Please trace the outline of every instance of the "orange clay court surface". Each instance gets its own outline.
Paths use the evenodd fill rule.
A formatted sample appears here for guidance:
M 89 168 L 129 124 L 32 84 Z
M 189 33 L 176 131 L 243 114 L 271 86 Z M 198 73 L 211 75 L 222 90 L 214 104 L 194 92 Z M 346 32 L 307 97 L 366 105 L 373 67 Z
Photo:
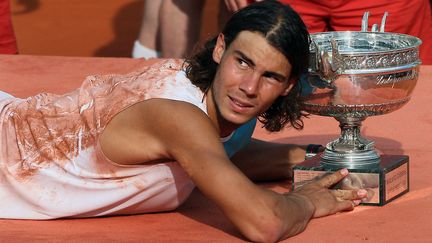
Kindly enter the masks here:
M 0 55 L 0 89 L 19 97 L 24 97 L 42 92 L 64 93 L 78 87 L 86 76 L 92 74 L 125 73 L 152 62 L 136 59 L 112 57 L 128 56 L 139 27 L 141 1 L 123 0 L 52 0 L 28 1 L 30 7 L 26 8 L 12 0 L 15 13 L 13 17 L 21 55 Z M 410 192 L 383 207 L 361 206 L 350 212 L 312 220 L 305 232 L 292 238 L 286 242 L 432 242 L 432 138 L 432 114 L 430 106 L 432 102 L 432 66 L 421 66 L 420 76 L 411 101 L 401 109 L 387 115 L 367 118 L 362 127 L 363 135 L 374 140 L 381 151 L 387 154 L 404 154 L 410 156 Z M 214 204 L 205 198 L 196 190 L 186 202 L 176 211 L 165 213 L 85 219 L 66 219 L 47 221 L 0 220 L 0 242 L 158 242 L 162 241 L 183 242 L 241 242 L 245 240 Z M 332 118 L 313 116 L 305 120 L 305 129 L 300 132 L 290 128 L 275 134 L 269 134 L 258 126 L 254 136 L 266 140 L 295 143 L 326 143 L 339 135 L 338 123 Z M 290 187 L 289 181 L 261 185 L 279 191 L 288 191 Z M 215 0 L 206 3 L 205 18 L 212 19 L 217 10 Z M 203 29 L 209 33 L 215 32 L 214 20 L 207 22 Z M 112 56 L 103 58 L 94 56 Z

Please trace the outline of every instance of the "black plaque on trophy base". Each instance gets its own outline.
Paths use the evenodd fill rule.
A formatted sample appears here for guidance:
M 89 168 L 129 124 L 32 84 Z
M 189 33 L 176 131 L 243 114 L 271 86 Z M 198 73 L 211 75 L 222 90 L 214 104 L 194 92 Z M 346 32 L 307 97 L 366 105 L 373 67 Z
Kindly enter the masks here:
M 409 191 L 409 157 L 404 155 L 381 155 L 381 161 L 378 167 L 365 169 L 349 169 L 350 173 L 343 181 L 335 185 L 333 188 L 350 189 L 362 188 L 368 190 L 368 197 L 360 204 L 365 205 L 371 205 L 380 206 L 384 205 L 406 193 Z M 293 180 L 293 187 L 294 189 L 302 185 L 307 181 L 319 176 L 339 170 L 332 168 L 327 168 L 320 164 L 320 156 L 318 155 L 299 164 L 294 167 Z

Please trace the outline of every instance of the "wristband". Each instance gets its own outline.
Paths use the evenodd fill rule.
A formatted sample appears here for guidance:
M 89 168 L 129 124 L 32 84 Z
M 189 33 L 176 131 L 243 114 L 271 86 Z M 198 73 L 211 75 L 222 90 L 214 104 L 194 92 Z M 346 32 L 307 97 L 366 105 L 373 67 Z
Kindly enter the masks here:
M 306 148 L 305 160 L 309 159 L 313 157 L 320 152 L 321 152 L 324 147 L 324 146 L 317 144 L 308 144 Z

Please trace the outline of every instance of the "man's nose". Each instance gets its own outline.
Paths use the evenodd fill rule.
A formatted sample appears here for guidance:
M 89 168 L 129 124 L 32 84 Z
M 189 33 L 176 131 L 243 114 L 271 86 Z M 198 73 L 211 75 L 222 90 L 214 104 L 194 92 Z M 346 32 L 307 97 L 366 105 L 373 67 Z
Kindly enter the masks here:
M 255 72 L 251 72 L 243 77 L 242 81 L 239 88 L 247 95 L 249 96 L 253 96 L 256 95 L 259 89 L 260 81 L 260 76 L 259 74 Z

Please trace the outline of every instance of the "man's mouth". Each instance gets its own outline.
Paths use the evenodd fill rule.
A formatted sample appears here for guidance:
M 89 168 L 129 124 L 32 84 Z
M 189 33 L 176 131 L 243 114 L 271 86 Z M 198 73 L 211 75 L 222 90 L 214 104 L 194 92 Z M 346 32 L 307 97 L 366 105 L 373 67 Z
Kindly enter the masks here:
M 230 102 L 231 100 L 231 105 L 233 106 L 234 110 L 240 112 L 244 111 L 253 107 L 253 103 L 252 105 L 250 102 L 239 99 L 229 96 Z

